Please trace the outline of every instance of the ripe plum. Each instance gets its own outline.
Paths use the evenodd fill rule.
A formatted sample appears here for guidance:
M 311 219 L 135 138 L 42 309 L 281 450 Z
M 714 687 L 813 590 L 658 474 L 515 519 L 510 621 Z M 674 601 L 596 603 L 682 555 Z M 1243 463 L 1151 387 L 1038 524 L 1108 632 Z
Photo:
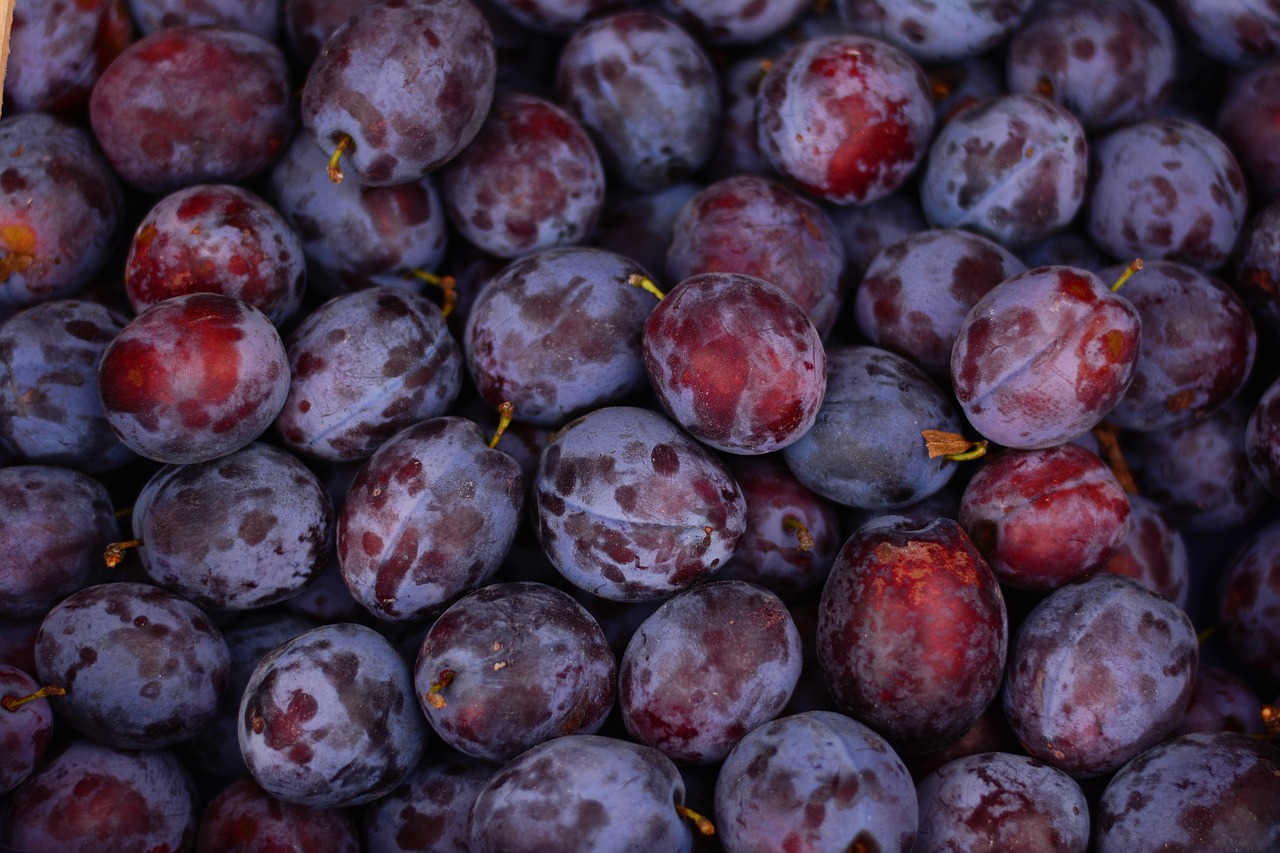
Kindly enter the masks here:
M 42 761 L 53 734 L 54 716 L 47 697 L 62 694 L 45 690 L 26 672 L 14 666 L 0 663 L 0 744 L 3 748 L 3 757 L 0 761 L 0 796 L 7 794 L 23 782 Z
M 1217 612 L 1229 646 L 1252 673 L 1273 681 L 1280 680 L 1280 522 L 1272 522 L 1257 532 L 1231 557 L 1222 570 Z
M 313 809 L 281 801 L 269 794 L 250 779 L 238 779 L 219 790 L 204 808 L 195 853 L 261 853 L 267 851 L 286 853 L 322 850 L 332 853 L 361 853 L 360 841 L 353 815 L 341 809 Z
M 47 0 L 14 8 L 4 87 L 5 105 L 15 112 L 44 112 L 60 115 L 75 114 L 83 110 L 99 75 L 132 41 L 132 23 L 124 0 Z
M 1007 0 L 1003 2 L 968 1 L 939 3 L 903 3 L 896 0 L 837 0 L 836 6 L 843 22 L 851 29 L 891 42 L 923 62 L 936 63 L 951 62 L 983 54 L 1000 43 L 1021 24 L 1028 11 L 1035 5 L 1031 0 Z

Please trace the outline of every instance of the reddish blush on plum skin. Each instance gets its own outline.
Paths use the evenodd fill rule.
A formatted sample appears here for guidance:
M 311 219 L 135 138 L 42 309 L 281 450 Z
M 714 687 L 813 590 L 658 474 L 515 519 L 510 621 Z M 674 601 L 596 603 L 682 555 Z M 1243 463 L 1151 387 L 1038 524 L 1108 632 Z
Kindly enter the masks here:
M 805 192 L 836 204 L 860 204 L 878 200 L 903 184 L 922 160 L 934 129 L 935 118 L 929 86 L 921 68 L 908 54 L 886 42 L 850 33 L 813 39 L 797 45 L 775 61 L 760 86 L 756 103 L 758 147 L 778 172 Z
M 781 289 L 760 279 L 736 273 L 704 273 L 685 279 L 650 312 L 644 328 L 643 345 L 646 365 L 653 388 L 667 413 L 701 442 L 724 452 L 754 455 L 776 451 L 800 439 L 816 420 L 826 389 L 826 353 L 817 330 L 804 309 Z
M 265 431 L 283 407 L 289 388 L 290 374 L 286 350 L 278 332 L 264 314 L 240 300 L 218 294 L 196 293 L 167 300 L 144 311 L 125 327 L 104 352 L 99 370 L 99 388 L 108 422 L 126 444 L 138 454 L 157 461 L 180 464 L 208 461 L 246 446 Z
M 906 753 L 938 750 L 961 736 L 974 724 L 999 690 L 1006 656 L 1008 621 L 1003 595 L 991 570 L 959 524 L 947 518 L 920 525 L 895 515 L 868 522 L 849 539 L 837 557 L 820 602 L 817 654 L 839 709 L 868 723 Z
M 1099 424 L 1129 386 L 1136 368 L 1141 321 L 1135 308 L 1089 271 L 1065 266 L 1037 267 L 1012 277 L 989 291 L 972 309 L 962 325 L 952 352 L 951 373 L 955 393 L 972 426 L 989 439 L 1004 446 L 1025 449 L 1045 448 L 1066 442 Z
M 1038 450 L 1006 450 L 988 458 L 970 481 L 961 500 L 959 520 L 1002 583 L 1020 589 L 1049 590 L 1079 580 L 1097 570 L 1123 543 L 1130 530 L 1130 505 L 1125 492 L 1108 467 L 1094 454 L 1074 444 Z

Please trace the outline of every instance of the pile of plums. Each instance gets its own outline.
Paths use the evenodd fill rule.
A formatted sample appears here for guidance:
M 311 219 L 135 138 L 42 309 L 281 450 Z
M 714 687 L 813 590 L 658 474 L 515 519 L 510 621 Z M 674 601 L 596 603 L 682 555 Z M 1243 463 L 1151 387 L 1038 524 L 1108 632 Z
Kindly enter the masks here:
M 0 850 L 68 853 L 789 851 L 1280 851 L 1280 400 L 1280 7 L 1264 0 L 833 0 L 23 0 L 14 13 L 0 130 Z

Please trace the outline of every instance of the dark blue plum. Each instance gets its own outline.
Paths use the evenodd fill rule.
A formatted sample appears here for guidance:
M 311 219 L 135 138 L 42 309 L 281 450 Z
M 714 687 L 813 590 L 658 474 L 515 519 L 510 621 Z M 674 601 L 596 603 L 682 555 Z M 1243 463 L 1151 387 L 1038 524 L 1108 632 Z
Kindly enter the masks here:
M 444 741 L 463 753 L 501 764 L 543 741 L 569 734 L 593 734 L 600 729 L 615 700 L 617 662 L 602 630 L 588 611 L 566 593 L 541 583 L 517 582 L 488 585 L 457 601 L 434 621 L 421 645 L 413 674 L 418 700 L 429 723 Z
M 121 184 L 87 130 L 42 113 L 29 113 L 5 118 L 0 124 L 0 149 L 7 153 L 0 175 L 0 306 L 29 306 L 39 302 L 73 296 L 85 288 L 106 265 L 120 225 L 124 204 Z
M 1010 92 L 1047 97 L 1069 109 L 1090 132 L 1152 117 L 1172 89 L 1177 51 L 1172 27 L 1161 11 L 1147 0 L 1054 0 L 1040 4 L 1028 22 L 1016 32 L 1010 43 L 1007 64 Z
M 326 155 L 303 134 L 290 145 L 269 176 L 270 192 L 282 215 L 301 239 L 308 271 L 308 286 L 331 297 L 376 285 L 421 290 L 427 285 L 413 276 L 415 271 L 434 273 L 444 257 L 447 241 L 447 222 L 434 178 L 429 176 L 388 187 L 369 187 L 350 181 L 335 185 L 326 176 Z
M 510 401 L 515 420 L 546 426 L 558 425 L 584 411 L 615 402 L 648 386 L 641 340 L 645 322 L 656 302 L 653 296 L 628 281 L 635 276 L 648 277 L 648 272 L 626 257 L 602 249 L 569 247 L 541 251 L 510 263 L 485 286 L 472 306 L 464 338 L 467 366 L 481 396 L 494 408 Z
M 1232 151 L 1220 138 L 1202 126 L 1183 119 L 1152 119 L 1123 127 L 1097 140 L 1093 146 L 1086 220 L 1089 233 L 1098 245 L 1122 262 L 1138 256 L 1145 260 L 1168 259 L 1211 272 L 1225 264 L 1243 227 L 1247 210 L 1247 193 L 1243 174 Z
M 640 625 L 623 655 L 619 672 L 619 703 L 626 729 L 636 741 L 658 749 L 679 764 L 710 764 L 722 761 L 744 734 L 778 716 L 788 702 L 802 671 L 801 638 L 784 604 L 775 594 L 747 582 L 730 580 L 709 583 L 673 596 Z
M 333 541 L 334 512 L 331 501 L 316 475 L 289 452 L 259 442 L 210 462 L 161 468 L 141 490 L 132 514 L 134 536 L 143 542 L 140 554 L 144 570 L 153 581 L 204 608 L 243 610 L 275 604 L 300 592 L 323 568 Z
M 240 705 L 239 739 L 249 773 L 266 791 L 284 801 L 313 808 L 347 807 L 373 801 L 393 790 L 409 776 L 421 757 L 429 731 L 415 700 L 409 668 L 389 642 L 372 629 L 346 622 L 317 628 L 289 640 L 261 660 L 250 679 Z
M 894 509 L 907 506 L 941 489 L 955 473 L 956 465 L 940 457 L 930 459 L 921 432 L 926 429 L 960 433 L 962 424 L 948 395 L 919 368 L 902 357 L 885 350 L 863 346 L 839 346 L 827 350 L 827 390 L 812 430 L 782 451 L 788 466 L 802 484 L 820 495 L 841 504 L 868 509 Z
M 440 309 L 427 297 L 399 289 L 375 287 L 336 297 L 311 312 L 289 337 L 287 345 L 291 374 L 289 393 L 274 425 L 287 447 L 300 454 L 336 462 L 367 458 L 386 440 L 415 423 L 443 415 L 455 401 L 462 386 L 463 352 L 450 333 Z
M 0 468 L 0 559 L 7 568 L 0 576 L 0 618 L 13 620 L 42 616 L 60 600 L 90 584 L 103 580 L 102 550 L 119 536 L 110 496 L 101 482 L 76 471 L 58 467 L 16 465 Z
M 969 228 L 1009 247 L 1036 242 L 1068 224 L 1084 202 L 1089 164 L 1085 130 L 1068 110 L 1044 98 L 1021 95 L 1000 95 L 963 109 L 941 128 L 933 142 L 921 186 L 921 200 L 926 217 L 937 228 Z
M 1197 637 L 1190 619 L 1182 609 L 1128 577 L 1102 572 L 1080 583 L 1060 587 L 1039 603 L 1024 620 L 1012 644 L 1002 702 L 1010 723 L 1027 753 L 1078 778 L 1096 777 L 1113 771 L 1170 734 L 1179 721 L 1192 692 L 1198 658 Z
M 593 134 L 605 165 L 620 182 L 638 191 L 656 191 L 681 179 L 705 164 L 713 151 L 721 110 L 719 88 L 713 65 L 699 42 L 673 21 L 648 11 L 625 11 L 588 22 L 577 29 L 561 51 L 556 80 L 557 100 Z
M 450 600 L 483 584 L 498 569 L 514 538 L 524 500 L 523 478 L 518 465 L 507 453 L 490 448 L 474 422 L 458 417 L 440 417 L 420 422 L 398 433 L 376 451 L 353 481 L 337 523 L 337 548 L 344 579 L 354 598 L 378 618 L 396 621 L 418 619 L 447 605 Z
M 920 815 L 919 830 L 912 853 L 940 853 L 958 850 L 1052 850 L 1061 853 L 1086 853 L 1090 837 L 1090 814 L 1085 795 L 1078 783 L 1064 772 L 1035 759 L 1023 755 L 995 752 L 962 757 L 944 765 L 919 782 L 917 789 Z
M 980 235 L 953 229 L 925 230 L 908 235 L 886 246 L 871 261 L 862 278 L 854 302 L 856 326 L 869 343 L 908 358 L 931 375 L 940 377 L 949 375 L 952 348 L 964 320 L 974 305 L 993 287 L 1026 268 L 1023 263 L 1000 245 Z
M 717 828 L 727 850 L 740 853 L 788 850 L 912 851 L 918 823 L 916 791 L 906 766 L 890 745 L 877 733 L 850 717 L 827 711 L 813 711 L 786 717 L 758 727 L 744 737 L 725 760 L 716 783 L 715 810 Z
M 740 490 L 723 464 L 659 413 L 632 407 L 603 407 L 561 428 L 542 453 L 534 485 L 539 541 L 556 569 L 576 586 L 611 600 L 636 601 L 666 598 L 713 576 L 733 551 L 745 528 L 745 503 Z
M 37 672 L 42 683 L 63 687 L 68 694 L 60 700 L 59 711 L 76 729 L 98 742 L 123 749 L 155 749 L 190 739 L 213 718 L 228 677 L 229 653 L 225 641 L 213 622 L 196 606 L 163 589 L 138 583 L 117 582 L 88 587 L 64 599 L 47 614 L 36 640 Z
M 1262 740 L 1242 734 L 1209 732 L 1184 735 L 1156 745 L 1124 766 L 1107 785 L 1096 807 L 1095 849 L 1100 853 L 1126 853 L 1135 849 L 1168 850 L 1178 849 L 1259 851 L 1280 849 L 1280 749 Z
M 627 741 L 595 735 L 569 735 L 540 744 L 507 763 L 481 789 L 472 808 L 468 840 L 472 853 L 606 853 L 621 850 L 644 850 L 648 853 L 680 853 L 691 849 L 691 829 L 676 809 L 684 803 L 685 786 L 675 765 L 656 749 Z
M 353 180 L 369 186 L 388 186 L 419 180 L 459 154 L 477 134 L 492 103 L 495 85 L 496 61 L 492 31 L 482 13 L 467 0 L 397 0 L 362 7 L 332 34 L 308 72 L 301 100 L 302 125 L 325 154 L 342 153 L 332 179 L 341 180 L 343 170 L 350 172 Z

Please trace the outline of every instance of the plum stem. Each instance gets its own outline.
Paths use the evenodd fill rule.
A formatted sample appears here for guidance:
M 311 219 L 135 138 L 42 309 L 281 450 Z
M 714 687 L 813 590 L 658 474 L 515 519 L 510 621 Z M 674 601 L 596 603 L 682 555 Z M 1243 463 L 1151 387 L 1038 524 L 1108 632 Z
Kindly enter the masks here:
M 447 703 L 441 692 L 448 687 L 454 680 L 456 676 L 456 671 L 452 669 L 444 669 L 439 674 L 436 682 L 431 685 L 424 695 L 424 701 L 433 708 L 440 709 L 445 707 Z
M 1103 423 L 1093 428 L 1092 433 L 1098 442 L 1101 457 L 1118 481 L 1126 494 L 1135 495 L 1140 493 L 1133 473 L 1124 457 L 1119 444 L 1118 428 L 1110 424 Z
M 125 552 L 129 549 L 143 546 L 146 543 L 141 539 L 133 539 L 125 541 L 112 543 L 107 546 L 104 553 L 104 559 L 105 563 L 108 568 L 114 568 L 120 564 L 126 556 Z
M 1114 284 L 1110 288 L 1111 292 L 1116 292 L 1137 272 L 1143 268 L 1143 262 L 1141 258 L 1136 258 L 1129 263 Z
M 1280 736 L 1280 708 L 1268 705 L 1262 708 L 1260 713 L 1261 719 L 1270 736 Z
M 1203 630 L 1197 634 L 1197 640 L 1198 644 L 1203 645 L 1216 634 L 1217 626 L 1213 625 Z
M 814 546 L 814 541 L 811 533 L 801 520 L 795 516 L 788 514 L 783 518 L 782 525 L 785 530 L 795 532 L 798 540 L 798 549 L 802 551 L 810 551 Z
M 339 162 L 342 154 L 350 150 L 353 144 L 353 139 L 348 134 L 340 133 L 336 149 L 331 156 L 328 162 L 327 173 L 331 182 L 335 183 L 340 183 L 344 180 L 344 175 L 340 167 Z
M 491 449 L 496 448 L 499 441 L 513 420 L 514 409 L 512 401 L 504 401 L 498 406 L 499 422 L 493 436 L 488 445 Z
M 957 462 L 968 461 L 985 456 L 989 443 L 985 440 L 973 441 L 957 433 L 935 430 L 922 430 L 921 434 L 925 441 L 929 458 L 943 457 L 949 461 Z
M 52 696 L 66 696 L 66 689 L 56 686 L 46 686 L 24 697 L 20 697 L 9 695 L 0 700 L 0 708 L 10 712 L 16 712 L 19 707 L 31 701 Z
M 627 278 L 627 283 L 632 286 L 638 287 L 652 294 L 659 300 L 665 299 L 665 295 L 655 284 L 652 280 L 645 276 L 638 274 L 632 274 Z
M 692 822 L 703 836 L 712 836 L 716 833 L 713 823 L 706 817 L 681 804 L 676 804 L 675 809 L 680 816 Z
M 442 315 L 446 317 L 450 315 L 457 303 L 456 279 L 452 276 L 448 275 L 441 276 L 424 270 L 414 269 L 411 273 L 417 278 L 440 289 L 443 293 Z
M 132 515 L 134 507 L 129 507 L 114 511 L 114 518 L 124 518 Z

